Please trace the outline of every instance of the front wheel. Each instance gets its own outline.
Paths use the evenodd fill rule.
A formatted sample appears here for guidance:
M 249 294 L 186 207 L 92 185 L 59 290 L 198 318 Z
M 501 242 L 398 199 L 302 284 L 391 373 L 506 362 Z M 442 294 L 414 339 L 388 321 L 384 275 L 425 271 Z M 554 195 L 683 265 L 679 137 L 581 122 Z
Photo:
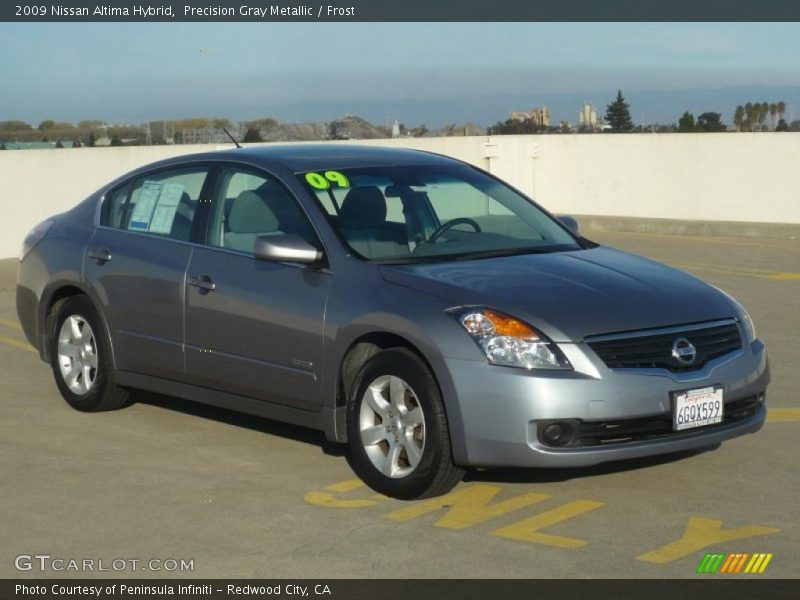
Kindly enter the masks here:
M 445 412 L 438 384 L 426 364 L 414 353 L 404 348 L 396 348 L 382 351 L 370 358 L 362 367 L 356 379 L 353 396 L 348 406 L 347 418 L 350 465 L 359 477 L 375 490 L 386 495 L 402 499 L 412 499 L 440 495 L 449 491 L 462 479 L 463 471 L 452 463 L 450 440 Z
M 78 410 L 89 412 L 113 410 L 126 406 L 129 401 L 129 391 L 116 385 L 112 378 L 113 365 L 110 350 L 100 319 L 91 301 L 86 296 L 75 296 L 64 301 L 57 308 L 50 338 L 51 344 L 50 351 L 51 367 L 60 392 L 69 405 Z

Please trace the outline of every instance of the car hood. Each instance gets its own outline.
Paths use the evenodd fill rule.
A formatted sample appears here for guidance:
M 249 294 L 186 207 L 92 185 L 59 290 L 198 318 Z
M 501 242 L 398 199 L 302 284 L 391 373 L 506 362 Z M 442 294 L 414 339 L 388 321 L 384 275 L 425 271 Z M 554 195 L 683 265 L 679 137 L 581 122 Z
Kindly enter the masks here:
M 730 300 L 716 289 L 688 274 L 654 261 L 611 248 L 599 247 L 582 251 L 525 255 L 476 260 L 380 266 L 381 274 L 386 281 L 446 299 L 455 306 L 481 305 L 509 313 L 530 323 L 555 341 L 578 341 L 591 335 L 693 323 L 736 316 L 736 311 Z

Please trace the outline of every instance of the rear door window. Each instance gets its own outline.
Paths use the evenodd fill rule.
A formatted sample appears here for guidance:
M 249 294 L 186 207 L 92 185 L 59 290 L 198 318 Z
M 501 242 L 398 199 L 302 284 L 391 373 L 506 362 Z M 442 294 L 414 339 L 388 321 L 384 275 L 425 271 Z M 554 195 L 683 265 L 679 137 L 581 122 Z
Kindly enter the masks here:
M 209 172 L 209 166 L 196 166 L 161 171 L 147 175 L 135 181 L 132 186 L 127 186 L 112 193 L 108 200 L 108 208 L 104 217 L 104 225 L 136 232 L 153 234 L 184 241 L 190 241 L 192 226 L 200 199 L 201 192 Z

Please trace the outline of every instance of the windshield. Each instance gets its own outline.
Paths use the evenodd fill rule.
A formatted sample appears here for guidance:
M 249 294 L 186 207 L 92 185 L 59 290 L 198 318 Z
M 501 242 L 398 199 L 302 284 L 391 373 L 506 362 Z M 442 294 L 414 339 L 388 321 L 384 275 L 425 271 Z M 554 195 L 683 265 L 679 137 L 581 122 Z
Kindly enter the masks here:
M 378 167 L 337 170 L 321 170 L 297 174 L 298 178 L 313 194 L 344 241 L 359 255 L 368 260 L 385 262 L 409 262 L 578 250 L 582 248 L 566 230 L 531 202 L 504 184 L 466 165 L 428 165 L 424 166 Z

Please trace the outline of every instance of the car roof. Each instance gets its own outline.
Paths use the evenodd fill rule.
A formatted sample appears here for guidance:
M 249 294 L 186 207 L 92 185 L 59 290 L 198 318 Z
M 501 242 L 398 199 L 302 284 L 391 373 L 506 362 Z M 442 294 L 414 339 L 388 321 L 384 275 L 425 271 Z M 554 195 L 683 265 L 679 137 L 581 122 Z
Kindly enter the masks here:
M 458 161 L 436 154 L 413 149 L 348 144 L 318 143 L 299 143 L 295 144 L 274 144 L 250 147 L 225 151 L 226 157 L 246 157 L 251 160 L 278 164 L 294 172 L 301 172 L 322 169 L 342 169 L 381 166 L 393 166 L 453 163 Z

